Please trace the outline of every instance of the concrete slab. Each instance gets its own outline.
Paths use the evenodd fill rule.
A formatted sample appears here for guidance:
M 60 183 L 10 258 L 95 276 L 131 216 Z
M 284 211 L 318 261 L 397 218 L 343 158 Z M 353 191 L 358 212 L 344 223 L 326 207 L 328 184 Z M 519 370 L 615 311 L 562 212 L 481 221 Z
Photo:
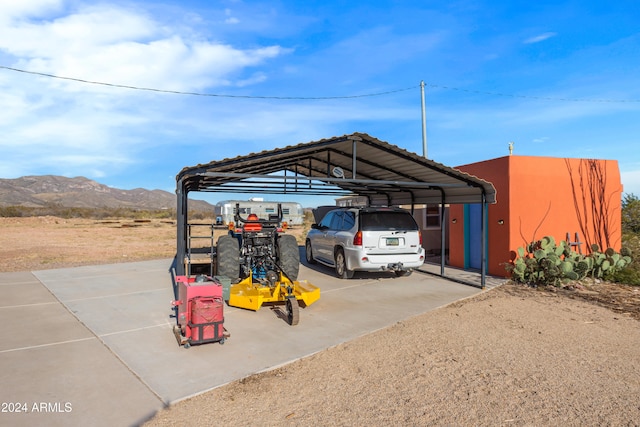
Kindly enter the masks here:
M 74 412 L 57 414 L 55 419 L 41 418 L 43 414 L 21 418 L 12 416 L 11 421 L 30 420 L 24 424 L 55 423 L 59 418 L 66 425 L 96 424 L 94 416 L 89 423 L 78 412 L 102 414 L 105 425 L 126 425 L 135 424 L 162 406 L 217 387 L 252 374 L 279 366 L 480 292 L 475 288 L 425 274 L 415 273 L 408 277 L 397 278 L 393 275 L 359 274 L 352 280 L 337 280 L 330 269 L 320 266 L 301 265 L 299 277 L 321 287 L 321 299 L 311 306 L 301 309 L 299 326 L 291 327 L 282 319 L 280 306 L 263 308 L 256 312 L 225 306 L 225 326 L 232 336 L 222 345 L 215 343 L 185 348 L 179 347 L 171 330 L 175 322 L 170 304 L 174 297 L 169 270 L 172 259 L 41 271 L 11 276 L 0 272 L 0 292 L 11 295 L 0 308 L 0 321 L 9 322 L 9 332 L 0 332 L 0 362 L 3 384 L 9 384 L 0 395 L 6 401 L 20 399 L 32 402 L 41 400 L 71 403 Z M 18 376 L 9 375 L 15 363 Z M 14 334 L 19 328 L 24 334 Z
M 167 260 L 139 262 L 70 268 L 51 270 L 36 271 L 32 273 L 52 291 L 59 300 L 63 302 L 108 296 L 113 296 L 162 288 L 166 285 L 171 263 Z
M 43 346 L 60 342 L 73 341 L 92 338 L 93 334 L 81 325 L 69 313 L 41 283 L 30 273 L 12 273 L 0 275 L 0 292 L 2 296 L 0 308 L 0 322 L 3 326 L 0 330 L 0 352 L 24 348 Z
M 84 326 L 30 273 L 0 273 L 0 291 L 3 304 L 0 308 L 0 321 L 4 327 L 0 331 L 0 399 L 0 424 L 15 426 L 49 425 L 54 426 L 85 425 L 131 425 L 146 419 L 163 406 L 161 400 L 145 385 L 88 329 Z
M 0 308 L 7 307 L 13 307 L 25 305 L 59 303 L 53 295 L 46 287 L 42 286 L 41 282 L 30 272 L 22 272 L 20 273 L 0 273 L 0 292 L 2 295 L 0 302 Z
M 28 349 L 34 347 L 87 339 L 91 339 L 95 336 L 68 313 L 66 308 L 59 304 L 36 304 L 11 307 L 3 307 L 0 311 L 0 321 L 3 326 L 0 330 L 0 351 L 22 349 Z
M 152 327 L 152 326 L 175 324 L 169 317 L 171 313 L 170 306 L 173 296 L 170 284 L 166 282 L 164 288 L 149 291 L 133 292 L 108 296 L 62 301 L 80 320 L 98 336 L 114 333 L 120 333 L 127 330 Z
M 291 328 L 278 315 L 278 309 L 262 308 L 258 313 L 225 306 L 225 326 L 232 336 L 224 345 L 212 344 L 184 349 L 178 346 L 172 334 L 173 320 L 170 305 L 173 295 L 169 271 L 171 259 L 114 266 L 87 267 L 37 272 L 33 273 L 146 384 L 167 404 L 267 369 L 295 360 L 475 293 L 476 289 L 420 274 L 400 278 L 360 273 L 352 280 L 340 280 L 334 277 L 330 269 L 301 265 L 300 276 L 320 287 L 323 295 L 318 302 L 301 311 L 301 323 Z
M 128 426 L 140 423 L 154 414 L 162 405 L 158 398 L 125 367 L 99 340 L 93 338 L 88 340 L 61 343 L 56 345 L 0 353 L 0 365 L 4 367 L 0 372 L 0 398 L 1 402 L 19 403 L 26 412 L 0 413 L 0 424 L 8 426 L 33 426 L 37 425 L 58 426 Z

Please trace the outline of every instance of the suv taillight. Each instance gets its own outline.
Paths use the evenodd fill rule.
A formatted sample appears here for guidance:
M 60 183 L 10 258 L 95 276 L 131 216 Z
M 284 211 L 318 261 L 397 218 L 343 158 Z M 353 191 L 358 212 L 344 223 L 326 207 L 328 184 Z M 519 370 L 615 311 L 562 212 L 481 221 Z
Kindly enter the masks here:
M 354 237 L 353 241 L 353 245 L 356 246 L 362 246 L 363 243 L 362 238 L 362 231 L 357 231 L 357 232 Z
M 420 230 L 418 230 L 419 242 L 420 245 L 422 245 L 422 234 Z

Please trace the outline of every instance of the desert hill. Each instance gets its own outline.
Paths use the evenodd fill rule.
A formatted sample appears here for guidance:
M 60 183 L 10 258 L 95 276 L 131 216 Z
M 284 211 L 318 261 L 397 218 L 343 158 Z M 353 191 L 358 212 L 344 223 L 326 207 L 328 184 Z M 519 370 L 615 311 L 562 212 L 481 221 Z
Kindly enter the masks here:
M 50 175 L 26 176 L 14 179 L 0 179 L 0 206 L 7 206 L 42 207 L 53 205 L 78 208 L 126 208 L 151 210 L 158 209 L 176 209 L 176 194 L 161 190 L 149 190 L 141 188 L 126 190 L 110 187 L 84 177 L 76 177 L 72 178 Z M 213 206 L 205 201 L 190 200 L 189 206 L 194 209 L 201 210 L 212 210 Z

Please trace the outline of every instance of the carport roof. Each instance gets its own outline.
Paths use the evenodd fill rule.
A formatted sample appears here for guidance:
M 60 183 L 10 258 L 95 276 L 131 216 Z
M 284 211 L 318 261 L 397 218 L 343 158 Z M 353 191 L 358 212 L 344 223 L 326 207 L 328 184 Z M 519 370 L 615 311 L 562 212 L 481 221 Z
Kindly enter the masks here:
M 435 162 L 363 133 L 346 135 L 225 159 L 182 169 L 177 176 L 177 191 L 185 196 L 192 191 L 205 192 L 328 195 L 341 196 L 355 194 L 369 197 L 370 205 L 402 205 L 432 203 L 496 203 L 496 190 L 491 183 L 448 166 Z

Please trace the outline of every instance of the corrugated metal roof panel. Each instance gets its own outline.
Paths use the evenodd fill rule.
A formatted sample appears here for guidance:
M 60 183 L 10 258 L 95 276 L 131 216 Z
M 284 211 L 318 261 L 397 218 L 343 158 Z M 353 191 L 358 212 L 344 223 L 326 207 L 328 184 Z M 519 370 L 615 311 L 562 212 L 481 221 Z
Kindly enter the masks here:
M 432 203 L 469 203 L 496 203 L 496 191 L 492 184 L 479 178 L 428 159 L 362 133 L 340 136 L 234 157 L 182 169 L 177 177 L 179 191 L 186 193 L 193 191 L 223 192 L 327 194 L 341 195 L 352 193 L 368 196 L 372 204 L 398 205 Z M 337 168 L 343 172 L 342 177 L 335 173 Z

